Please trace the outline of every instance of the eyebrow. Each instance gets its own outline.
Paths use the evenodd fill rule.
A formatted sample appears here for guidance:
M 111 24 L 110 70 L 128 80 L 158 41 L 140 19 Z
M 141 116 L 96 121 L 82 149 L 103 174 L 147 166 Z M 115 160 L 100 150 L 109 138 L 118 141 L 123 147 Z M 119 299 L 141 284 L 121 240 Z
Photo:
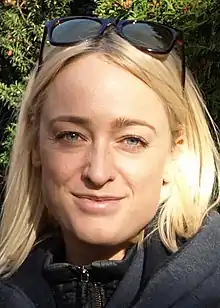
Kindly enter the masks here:
M 120 129 L 125 128 L 131 126 L 144 126 L 149 128 L 154 131 L 155 135 L 156 134 L 156 130 L 154 126 L 143 120 L 137 119 L 131 119 L 123 117 L 119 117 L 111 123 L 111 127 L 114 129 Z
M 59 122 L 67 122 L 83 126 L 87 127 L 91 126 L 91 120 L 90 118 L 74 116 L 66 115 L 62 115 L 60 116 L 59 116 L 50 120 L 50 125 L 52 126 L 54 123 Z
M 154 126 L 143 120 L 137 119 L 133 119 L 122 117 L 118 117 L 120 118 L 114 119 L 111 123 L 111 127 L 113 130 L 122 129 L 131 126 L 142 126 L 150 128 L 156 135 L 156 130 Z M 56 122 L 67 122 L 82 126 L 88 128 L 92 126 L 92 122 L 91 118 L 74 116 L 67 115 L 63 115 L 57 117 L 50 120 L 50 125 L 52 125 Z

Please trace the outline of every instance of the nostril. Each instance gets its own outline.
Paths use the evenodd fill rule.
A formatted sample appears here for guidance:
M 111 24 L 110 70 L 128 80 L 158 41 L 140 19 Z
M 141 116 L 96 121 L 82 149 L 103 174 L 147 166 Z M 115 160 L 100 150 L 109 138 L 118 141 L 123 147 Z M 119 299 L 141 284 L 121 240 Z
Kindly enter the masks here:
M 102 140 L 96 143 L 93 148 L 83 169 L 82 174 L 82 179 L 86 185 L 92 188 L 96 189 L 102 187 L 107 183 L 110 181 L 113 181 L 115 177 L 114 174 L 113 158 L 110 151 L 105 139 L 105 144 L 103 144 L 103 138 Z
M 112 173 L 112 170 L 95 170 L 91 168 L 92 169 L 87 169 L 82 175 L 82 180 L 87 188 L 94 189 L 98 189 L 104 186 L 106 183 L 111 182 L 114 180 L 114 177 Z

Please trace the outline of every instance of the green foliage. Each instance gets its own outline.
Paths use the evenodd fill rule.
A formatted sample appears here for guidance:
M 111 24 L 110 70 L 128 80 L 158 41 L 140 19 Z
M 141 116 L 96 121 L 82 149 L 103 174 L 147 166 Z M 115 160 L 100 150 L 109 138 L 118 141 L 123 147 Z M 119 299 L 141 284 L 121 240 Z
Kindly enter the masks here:
M 37 51 L 39 46 L 43 31 L 43 27 L 46 20 L 57 17 L 57 16 L 66 15 L 69 10 L 69 6 L 70 0 L 62 1 L 62 4 L 58 4 L 58 1 L 53 1 L 53 5 L 51 8 L 51 0 L 49 1 L 30 0 L 25 2 L 23 7 L 15 5 L 11 7 L 1 7 L 2 12 L 0 16 L 0 25 L 1 33 L 0 38 L 1 52 L 4 57 L 8 59 L 12 68 L 16 69 L 17 75 L 19 75 L 19 81 L 26 81 L 27 76 L 34 64 L 38 55 Z
M 199 83 L 208 105 L 209 110 L 219 126 L 220 124 L 220 48 L 220 7 L 219 0 L 132 0 L 97 0 L 97 6 L 95 12 L 98 16 L 103 17 L 111 16 L 113 17 L 120 16 L 121 18 L 149 20 L 169 24 L 183 30 L 185 35 L 187 64 L 192 71 Z
M 220 42 L 220 9 L 219 0 L 95 0 L 43 0 L 2 0 L 0 3 L 0 104 L 1 118 L 10 119 L 9 123 L 4 133 L 4 138 L 0 150 L 0 170 L 2 170 L 8 165 L 10 149 L 13 140 L 15 124 L 14 125 L 10 115 L 15 115 L 28 79 L 29 74 L 35 63 L 38 57 L 40 42 L 42 35 L 45 21 L 57 17 L 69 15 L 72 8 L 72 14 L 79 15 L 91 15 L 93 10 L 95 15 L 103 17 L 108 16 L 132 19 L 145 19 L 170 24 L 184 30 L 185 34 L 187 61 L 188 65 L 192 70 L 199 82 L 208 104 L 209 109 L 216 121 L 220 124 Z
M 16 108 L 19 104 L 20 103 L 22 94 L 24 90 L 24 84 L 20 83 L 19 83 L 15 80 L 14 85 L 13 83 L 9 85 L 6 84 L 2 82 L 0 84 L 0 100 L 3 106 L 5 106 L 9 108 Z
M 11 3 L 11 5 L 4 5 L 4 0 L 0 5 L 0 64 L 1 68 L 0 85 L 0 105 L 1 114 L 5 113 L 16 114 L 16 110 L 19 106 L 24 89 L 28 80 L 28 76 L 38 57 L 38 52 L 43 31 L 45 21 L 56 17 L 68 15 L 70 14 L 70 0 L 62 0 L 62 2 L 58 0 L 51 1 L 51 0 L 27 0 L 22 2 L 20 1 L 7 1 Z M 8 164 L 10 151 L 14 134 L 15 125 L 13 123 L 9 123 L 5 131 L 3 140 L 1 144 L 0 165 L 0 169 L 3 170 Z
M 2 144 L 2 145 L 4 148 L 4 152 L 0 153 L 0 159 L 1 163 L 4 167 L 8 166 L 10 158 L 10 155 L 7 155 L 10 153 L 13 143 L 14 136 L 15 134 L 15 130 L 16 126 L 15 123 L 10 123 L 6 128 L 5 132 L 5 136 L 6 136 L 5 140 Z

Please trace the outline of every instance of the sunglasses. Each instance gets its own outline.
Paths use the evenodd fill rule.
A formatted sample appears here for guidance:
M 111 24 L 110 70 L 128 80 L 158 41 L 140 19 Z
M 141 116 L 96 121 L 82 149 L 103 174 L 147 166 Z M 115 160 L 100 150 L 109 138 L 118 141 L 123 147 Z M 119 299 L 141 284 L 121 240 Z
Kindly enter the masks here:
M 101 37 L 109 27 L 113 27 L 116 33 L 135 47 L 143 52 L 158 55 L 166 55 L 173 49 L 175 45 L 180 45 L 180 49 L 182 64 L 182 76 L 181 78 L 183 89 L 185 84 L 185 58 L 183 32 L 174 28 L 157 23 L 146 21 L 131 20 L 103 19 L 92 17 L 82 16 L 84 17 L 70 17 L 60 18 L 46 22 L 41 45 L 37 71 L 38 73 L 43 62 L 43 52 L 47 36 L 48 34 L 49 43 L 54 46 L 62 46 L 62 47 L 74 45 L 88 39 L 97 38 Z

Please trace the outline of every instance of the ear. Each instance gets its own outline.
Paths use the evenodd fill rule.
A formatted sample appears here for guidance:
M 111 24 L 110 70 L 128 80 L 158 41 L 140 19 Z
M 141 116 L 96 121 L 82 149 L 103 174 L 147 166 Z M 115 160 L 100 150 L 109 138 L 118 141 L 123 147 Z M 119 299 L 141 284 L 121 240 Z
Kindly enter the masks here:
M 183 129 L 179 130 L 177 135 L 173 143 L 170 153 L 167 158 L 164 168 L 163 176 L 163 180 L 161 192 L 161 200 L 164 200 L 169 197 L 172 188 L 172 184 L 177 170 L 177 166 L 176 162 L 177 162 L 179 156 L 183 150 L 183 148 L 185 144 L 185 139 L 183 133 Z
M 39 168 L 41 165 L 41 161 L 40 157 L 39 148 L 37 147 L 33 149 L 31 154 L 31 158 L 33 166 L 37 168 Z
M 165 163 L 163 175 L 163 180 L 160 195 L 160 204 L 161 204 L 171 196 L 174 180 L 175 175 L 177 170 L 177 166 L 176 162 L 183 148 L 184 144 L 184 138 L 182 134 L 181 134 L 174 140 L 172 148 L 169 154 Z

